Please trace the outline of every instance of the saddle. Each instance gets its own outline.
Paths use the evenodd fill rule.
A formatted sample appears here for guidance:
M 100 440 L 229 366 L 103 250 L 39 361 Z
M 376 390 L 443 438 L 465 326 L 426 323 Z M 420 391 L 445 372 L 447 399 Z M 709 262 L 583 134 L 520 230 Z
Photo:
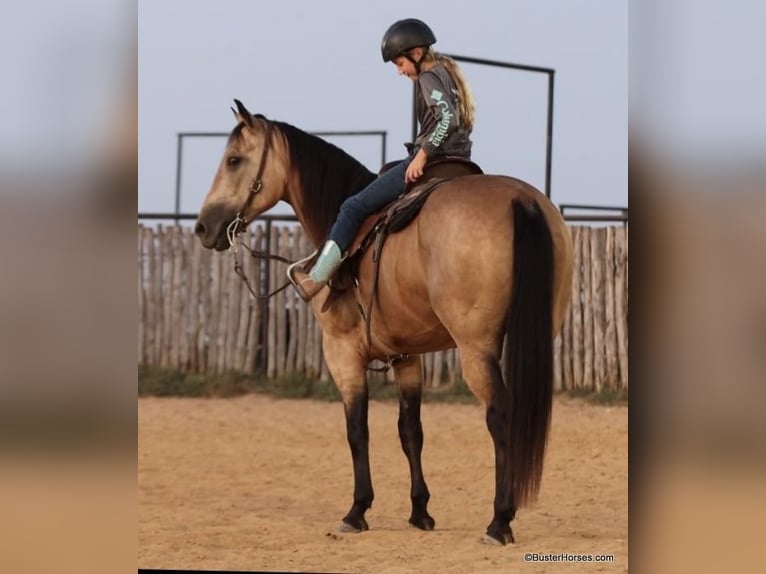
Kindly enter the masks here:
M 380 232 L 387 234 L 400 231 L 413 221 L 431 193 L 445 180 L 465 175 L 483 174 L 483 170 L 475 163 L 461 157 L 444 156 L 433 160 L 425 166 L 423 175 L 418 181 L 409 183 L 401 196 L 383 209 L 367 217 L 362 224 L 348 251 L 348 259 L 363 255 L 372 242 L 372 238 Z M 389 162 L 382 167 L 379 174 L 383 173 L 399 162 Z

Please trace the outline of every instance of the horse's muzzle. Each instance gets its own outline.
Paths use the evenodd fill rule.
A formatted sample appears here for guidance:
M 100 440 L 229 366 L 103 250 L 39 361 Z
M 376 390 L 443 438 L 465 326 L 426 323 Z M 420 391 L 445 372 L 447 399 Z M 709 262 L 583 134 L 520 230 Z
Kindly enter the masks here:
M 194 227 L 194 232 L 198 237 L 203 246 L 208 249 L 214 249 L 218 251 L 222 251 L 229 248 L 229 244 L 225 232 L 225 226 L 220 226 L 210 225 L 200 218 L 196 223 Z

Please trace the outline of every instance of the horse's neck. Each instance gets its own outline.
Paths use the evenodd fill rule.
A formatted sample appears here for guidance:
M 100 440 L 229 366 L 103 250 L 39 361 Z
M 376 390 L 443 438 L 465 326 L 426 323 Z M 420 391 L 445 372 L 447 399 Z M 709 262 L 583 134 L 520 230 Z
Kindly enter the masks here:
M 316 161 L 323 161 L 322 165 L 315 164 L 310 168 L 303 167 L 303 171 L 298 165 L 290 165 L 286 182 L 286 192 L 282 198 L 292 205 L 298 220 L 315 247 L 319 247 L 324 241 L 339 212 L 341 204 L 346 198 L 361 190 L 367 182 L 373 180 L 375 176 L 353 158 L 326 142 L 321 143 L 333 148 L 334 153 L 324 154 L 322 149 L 315 157 Z
M 312 221 L 306 212 L 302 194 L 297 192 L 296 197 L 292 197 L 286 201 L 291 204 L 295 212 L 296 217 L 299 223 L 309 238 L 314 247 L 318 248 L 324 240 L 330 229 L 324 229 L 317 223 Z M 290 187 L 291 191 L 298 188 Z

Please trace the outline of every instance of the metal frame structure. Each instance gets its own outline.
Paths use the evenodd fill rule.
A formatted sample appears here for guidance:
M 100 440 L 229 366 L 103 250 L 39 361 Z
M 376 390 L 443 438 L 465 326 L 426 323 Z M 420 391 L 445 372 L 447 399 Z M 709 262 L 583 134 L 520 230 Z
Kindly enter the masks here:
M 595 209 L 621 211 L 621 214 L 606 214 L 602 215 L 586 214 L 566 214 L 562 212 L 564 219 L 569 222 L 618 222 L 627 223 L 628 219 L 628 212 L 627 208 L 610 208 L 593 206 L 591 209 Z M 162 220 L 171 221 L 188 220 L 192 221 L 197 219 L 198 214 L 192 213 L 175 213 L 169 212 L 161 213 L 139 212 L 136 219 L 143 220 Z M 255 221 L 264 221 L 269 225 L 273 221 L 297 222 L 296 216 L 292 215 L 262 215 L 255 218 Z M 561 205 L 560 207 L 574 207 L 572 206 Z
M 599 222 L 621 221 L 624 225 L 628 223 L 628 207 L 618 207 L 582 204 L 560 204 L 559 209 L 566 221 Z M 571 214 L 567 215 L 566 210 L 596 211 L 619 212 L 616 213 L 600 215 L 590 214 Z

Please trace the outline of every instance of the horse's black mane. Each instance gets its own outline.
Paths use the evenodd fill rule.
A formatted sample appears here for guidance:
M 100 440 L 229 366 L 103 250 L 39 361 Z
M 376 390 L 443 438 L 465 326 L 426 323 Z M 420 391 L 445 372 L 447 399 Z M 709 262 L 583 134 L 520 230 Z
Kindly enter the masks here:
M 275 126 L 283 133 L 288 145 L 291 165 L 296 169 L 303 187 L 302 192 L 305 213 L 313 228 L 324 236 L 317 240 L 323 240 L 334 221 L 344 200 L 362 189 L 377 177 L 357 160 L 341 149 L 322 139 L 284 122 L 274 121 Z

